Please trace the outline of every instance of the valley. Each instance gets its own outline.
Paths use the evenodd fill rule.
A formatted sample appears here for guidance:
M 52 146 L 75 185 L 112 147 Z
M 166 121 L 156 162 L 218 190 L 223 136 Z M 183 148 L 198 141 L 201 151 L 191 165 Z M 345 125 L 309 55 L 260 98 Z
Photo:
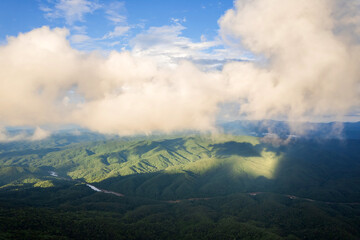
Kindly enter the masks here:
M 356 239 L 360 236 L 358 220 L 360 213 L 360 172 L 359 151 L 360 141 L 355 139 L 338 140 L 294 139 L 288 144 L 277 146 L 253 136 L 199 134 L 144 136 L 129 138 L 105 138 L 100 135 L 98 140 L 87 141 L 72 139 L 70 134 L 52 136 L 47 140 L 26 143 L 16 142 L 2 144 L 0 155 L 1 166 L 0 184 L 0 237 L 16 239 L 36 239 L 61 239 L 87 239 L 91 238 L 112 239 L 170 239 L 174 231 L 179 234 L 179 239 L 226 239 L 304 239 L 316 237 L 316 239 Z

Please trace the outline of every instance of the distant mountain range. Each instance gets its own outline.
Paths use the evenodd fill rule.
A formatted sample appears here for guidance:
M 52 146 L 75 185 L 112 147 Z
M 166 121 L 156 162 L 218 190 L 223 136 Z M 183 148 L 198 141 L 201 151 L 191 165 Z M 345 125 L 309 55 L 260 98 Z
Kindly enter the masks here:
M 225 133 L 239 135 L 248 135 L 262 137 L 268 134 L 276 134 L 282 138 L 286 138 L 290 136 L 296 137 L 309 138 L 309 139 L 313 138 L 342 139 L 340 138 L 349 139 L 360 139 L 360 122 L 340 122 L 318 123 L 312 123 L 308 122 L 304 123 L 298 122 L 291 123 L 283 121 L 268 120 L 256 121 L 239 120 L 220 124 L 219 127 L 224 130 Z M 296 129 L 290 129 L 292 124 Z M 301 135 L 297 133 L 301 131 Z

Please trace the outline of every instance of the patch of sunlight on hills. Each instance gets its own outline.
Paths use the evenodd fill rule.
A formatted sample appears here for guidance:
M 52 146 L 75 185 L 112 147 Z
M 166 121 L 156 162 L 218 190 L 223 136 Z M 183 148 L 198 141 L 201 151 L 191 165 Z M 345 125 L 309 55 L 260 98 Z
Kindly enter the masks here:
M 44 188 L 54 187 L 55 186 L 51 180 L 44 180 L 34 177 L 30 177 L 23 179 L 19 179 L 15 181 L 13 181 L 7 184 L 0 187 L 0 188 L 11 187 L 15 187 L 30 186 Z
M 210 135 L 167 136 L 147 137 L 128 140 L 114 140 L 75 144 L 71 147 L 39 149 L 30 149 L 19 152 L 3 153 L 0 157 L 0 164 L 11 166 L 20 166 L 35 172 L 42 167 L 55 171 L 63 176 L 68 176 L 74 179 L 82 179 L 88 182 L 99 182 L 114 177 L 165 171 L 169 173 L 178 173 L 186 171 L 191 171 L 197 174 L 203 174 L 212 169 L 219 167 L 234 169 L 234 173 L 239 173 L 247 172 L 252 175 L 259 176 L 272 177 L 279 159 L 269 153 L 260 149 L 260 143 L 258 138 L 249 136 L 237 136 L 222 134 Z M 29 175 L 30 173 L 20 173 L 18 169 L 3 169 L 3 171 L 18 171 L 17 175 Z M 5 182 L 11 182 L 3 177 Z
M 209 171 L 214 170 L 221 168 L 225 168 L 229 170 L 229 173 L 234 176 L 239 176 L 246 175 L 251 176 L 255 178 L 261 176 L 271 179 L 275 177 L 275 175 L 279 162 L 281 161 L 282 155 L 276 155 L 274 152 L 263 150 L 258 157 L 241 157 L 232 155 L 227 157 L 221 158 L 211 157 L 213 158 L 203 158 L 197 161 L 189 163 L 185 165 L 180 165 L 166 168 L 165 172 L 169 174 L 173 174 L 180 173 L 188 171 L 198 174 L 202 175 Z
M 203 174 L 210 170 L 215 168 L 221 165 L 224 161 L 220 159 L 212 158 L 203 158 L 195 162 L 191 162 L 185 165 L 175 166 L 169 167 L 165 169 L 165 172 L 171 174 L 180 173 L 186 171 L 190 171 L 197 174 Z
M 277 169 L 279 163 L 283 155 L 276 155 L 276 153 L 269 151 L 263 150 L 259 157 L 234 157 L 233 173 L 237 174 L 241 174 L 246 173 L 254 177 L 264 176 L 269 179 L 275 178 L 275 173 Z
M 48 180 L 43 180 L 45 181 L 40 181 L 34 184 L 34 187 L 46 188 L 50 187 L 54 187 L 54 183 L 53 185 L 52 181 Z

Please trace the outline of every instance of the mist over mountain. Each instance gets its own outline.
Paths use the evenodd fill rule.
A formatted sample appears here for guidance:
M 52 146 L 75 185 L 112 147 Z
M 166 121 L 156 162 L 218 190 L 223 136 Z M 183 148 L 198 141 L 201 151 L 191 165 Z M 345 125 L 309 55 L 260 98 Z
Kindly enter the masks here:
M 289 123 L 282 121 L 266 120 L 258 121 L 238 120 L 236 121 L 228 122 L 220 124 L 220 126 L 225 133 L 239 135 L 249 135 L 263 137 L 269 134 L 275 134 L 284 139 L 289 138 L 306 138 L 323 140 L 321 139 L 359 139 L 360 135 L 360 122 L 337 122 L 321 123 L 301 122 Z M 298 131 L 291 129 L 291 125 L 293 126 L 297 125 L 299 130 Z

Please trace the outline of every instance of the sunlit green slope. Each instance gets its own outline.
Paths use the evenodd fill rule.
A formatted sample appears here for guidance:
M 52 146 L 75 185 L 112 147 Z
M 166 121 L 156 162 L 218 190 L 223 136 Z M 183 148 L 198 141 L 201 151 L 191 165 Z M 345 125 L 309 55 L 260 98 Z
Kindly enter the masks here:
M 216 137 L 208 136 L 193 136 L 188 137 L 161 138 L 124 141 L 118 140 L 85 144 L 62 148 L 54 148 L 28 149 L 20 151 L 12 151 L 1 153 L 0 158 L 1 166 L 16 166 L 37 168 L 55 171 L 63 177 L 68 176 L 74 179 L 83 179 L 89 182 L 97 182 L 112 177 L 163 171 L 170 173 L 176 173 L 186 171 L 192 171 L 200 174 L 218 165 L 232 164 L 234 173 L 246 172 L 255 176 L 262 175 L 271 178 L 279 158 L 265 149 L 258 148 L 259 142 L 257 138 L 251 137 L 220 136 Z
M 286 145 L 275 147 L 270 144 L 261 142 L 259 138 L 246 136 L 216 135 L 192 135 L 190 136 L 157 136 L 89 142 L 81 142 L 64 145 L 56 144 L 62 140 L 56 139 L 36 147 L 21 148 L 18 152 L 15 146 L 7 150 L 3 148 L 0 158 L 0 183 L 2 187 L 14 185 L 43 186 L 51 186 L 54 180 L 64 179 L 92 183 L 96 186 L 134 196 L 167 199 L 173 199 L 187 197 L 224 195 L 236 192 L 248 192 L 263 191 L 297 195 L 324 200 L 330 199 L 341 201 L 345 199 L 360 200 L 360 181 L 358 177 L 360 171 L 359 150 L 359 140 L 318 142 L 309 140 L 296 140 Z M 55 172 L 58 176 L 50 176 L 51 171 Z
M 0 145 L 0 239 L 173 239 L 174 234 L 180 239 L 359 239 L 360 187 L 360 140 L 334 140 L 318 141 L 306 139 L 296 139 L 286 145 L 272 145 L 254 137 L 221 135 L 163 136 L 105 139 L 95 137 L 96 141 L 73 140 L 70 136 L 65 135 L 38 142 L 16 142 Z M 92 190 L 84 183 L 90 183 L 98 188 L 124 194 L 120 196 Z

